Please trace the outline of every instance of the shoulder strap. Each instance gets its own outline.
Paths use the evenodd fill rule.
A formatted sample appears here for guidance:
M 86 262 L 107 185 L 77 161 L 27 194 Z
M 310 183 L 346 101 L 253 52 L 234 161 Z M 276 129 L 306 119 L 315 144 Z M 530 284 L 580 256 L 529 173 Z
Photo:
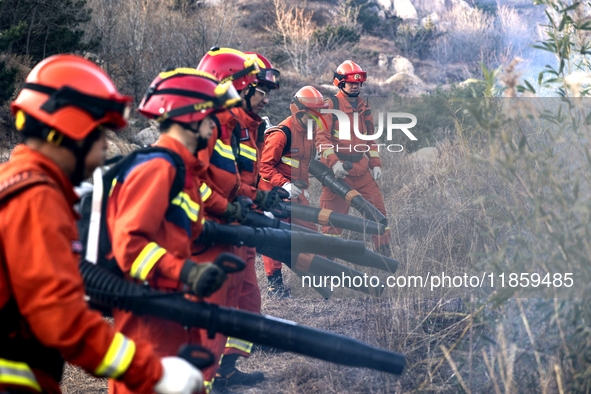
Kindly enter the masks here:
M 289 152 L 290 152 L 291 148 L 292 134 L 290 128 L 284 125 L 280 125 L 276 127 L 281 130 L 285 135 L 287 140 L 283 150 L 282 155 L 284 155 Z
M 335 96 L 329 96 L 329 98 L 331 101 L 334 109 L 338 110 L 339 108 L 339 101 L 337 97 Z
M 186 172 L 185 164 L 180 156 L 176 153 L 168 149 L 161 147 L 147 147 L 133 151 L 108 170 L 103 176 L 103 182 L 104 188 L 102 192 L 101 214 L 99 238 L 99 264 L 113 272 L 123 275 L 117 263 L 113 260 L 107 260 L 106 256 L 110 254 L 112 249 L 112 244 L 108 234 L 106 215 L 108 200 L 110 193 L 110 188 L 114 179 L 128 171 L 138 160 L 143 161 L 147 161 L 159 157 L 166 157 L 174 164 L 176 171 L 174 181 L 169 193 L 169 201 L 171 201 L 184 189 Z
M 4 202 L 21 192 L 35 185 L 50 183 L 51 181 L 46 175 L 29 171 L 24 171 L 16 174 L 4 181 L 0 185 L 0 203 Z
M 339 101 L 337 97 L 335 96 L 329 96 L 329 98 L 332 103 L 332 105 L 333 109 L 338 110 L 339 110 Z M 332 114 L 333 122 L 333 124 L 338 121 L 338 117 L 334 114 Z

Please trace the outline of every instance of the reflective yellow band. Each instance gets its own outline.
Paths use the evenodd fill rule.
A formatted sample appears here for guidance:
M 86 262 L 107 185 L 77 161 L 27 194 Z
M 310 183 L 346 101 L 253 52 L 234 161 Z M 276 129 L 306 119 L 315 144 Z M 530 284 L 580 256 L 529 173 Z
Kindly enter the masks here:
M 322 233 L 322 235 L 334 237 L 340 237 L 343 235 L 341 234 L 336 234 Z
M 137 279 L 142 280 L 146 280 L 149 273 L 156 263 L 167 251 L 154 242 L 152 242 L 146 245 L 132 265 L 130 272 L 131 277 Z
M 250 354 L 252 350 L 253 344 L 250 342 L 239 339 L 237 338 L 229 337 L 227 338 L 226 347 L 229 348 L 234 348 Z
M 324 158 L 326 159 L 330 154 L 334 154 L 335 153 L 333 149 L 327 149 L 322 152 L 323 159 Z
M 204 202 L 211 196 L 212 192 L 212 191 L 210 188 L 206 183 L 202 183 L 200 187 L 200 193 L 202 201 Z
M 371 151 L 371 150 L 368 152 L 370 157 L 379 157 L 379 153 L 376 151 Z
M 334 129 L 333 130 L 332 134 L 335 138 L 339 139 L 340 134 L 338 130 Z
M 209 394 L 212 388 L 213 383 L 213 379 L 212 381 L 205 381 L 204 384 L 205 389 L 207 394 Z
M 245 157 L 252 161 L 257 161 L 257 153 L 256 149 L 254 149 L 242 143 L 240 145 L 240 155 Z
M 227 145 L 223 143 L 218 139 L 216 142 L 214 149 L 217 152 L 223 157 L 235 161 L 235 157 L 232 149 L 231 146 Z
M 299 160 L 284 156 L 281 157 L 281 162 L 295 168 L 299 168 L 300 162 Z
M 198 218 L 200 210 L 200 205 L 192 200 L 188 194 L 182 191 L 170 202 L 174 205 L 177 205 L 185 212 L 187 216 L 191 221 L 196 222 Z
M 116 378 L 122 375 L 128 368 L 134 356 L 136 350 L 134 341 L 117 332 L 114 337 L 112 342 L 106 354 L 101 362 L 94 372 L 96 375 L 111 378 Z
M 0 384 L 18 385 L 32 389 L 38 392 L 43 392 L 34 374 L 30 368 L 26 363 L 7 360 L 0 358 Z
M 109 193 L 108 192 L 108 197 L 111 197 L 111 195 L 114 189 L 117 182 L 117 180 L 115 177 L 112 181 L 111 187 Z

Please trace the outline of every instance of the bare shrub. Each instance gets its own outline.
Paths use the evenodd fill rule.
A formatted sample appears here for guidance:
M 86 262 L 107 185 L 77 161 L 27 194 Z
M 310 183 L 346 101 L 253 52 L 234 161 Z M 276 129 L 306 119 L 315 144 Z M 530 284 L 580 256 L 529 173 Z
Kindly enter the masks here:
M 480 63 L 484 63 L 488 67 L 494 67 L 506 62 L 516 56 L 522 55 L 531 41 L 532 36 L 528 29 L 527 24 L 515 10 L 507 6 L 498 6 L 496 14 L 491 14 L 477 8 L 465 8 L 456 6 L 442 16 L 440 25 L 443 26 L 444 33 L 436 39 L 433 51 L 434 57 L 443 63 L 466 63 L 473 71 L 478 69 Z
M 312 61 L 313 53 L 317 51 L 314 35 L 316 26 L 312 21 L 313 12 L 305 11 L 307 0 L 297 6 L 288 4 L 288 2 L 284 0 L 273 0 L 273 4 L 275 12 L 275 23 L 273 27 L 268 27 L 268 31 L 277 31 L 283 51 L 288 55 L 292 67 L 301 74 L 308 75 L 312 73 Z
M 92 21 L 88 29 L 89 33 L 99 39 L 101 43 L 98 56 L 104 68 L 115 80 L 122 90 L 134 96 L 136 101 L 140 99 L 148 85 L 158 73 L 169 67 L 194 67 L 211 46 L 237 46 L 241 40 L 240 28 L 236 22 L 239 14 L 236 5 L 230 2 L 221 2 L 216 5 L 185 7 L 170 7 L 171 2 L 166 0 L 144 1 L 126 0 L 122 1 L 108 0 L 104 1 L 93 0 L 90 5 L 93 9 Z

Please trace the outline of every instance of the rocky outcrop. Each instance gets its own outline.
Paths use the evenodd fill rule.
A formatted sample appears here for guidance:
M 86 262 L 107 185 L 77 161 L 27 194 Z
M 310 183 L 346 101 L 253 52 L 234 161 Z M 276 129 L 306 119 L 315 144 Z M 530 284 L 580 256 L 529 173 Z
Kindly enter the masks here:
M 127 142 L 122 139 L 113 132 L 107 132 L 107 158 L 110 158 L 118 156 L 122 156 L 126 155 L 134 150 L 141 148 L 139 145 Z
M 160 133 L 154 126 L 152 126 L 142 130 L 130 138 L 133 143 L 142 146 L 150 145 L 154 143 L 159 137 Z
M 416 75 L 405 72 L 398 72 L 386 80 L 383 84 L 388 86 L 388 87 L 399 93 L 405 93 L 410 96 L 418 96 L 422 94 L 427 93 L 428 89 L 423 81 Z
M 418 14 L 416 9 L 413 5 L 411 0 L 393 0 L 393 6 L 395 13 L 395 15 L 404 20 L 414 20 L 418 19 Z
M 406 73 L 415 75 L 414 74 L 414 67 L 412 63 L 406 58 L 398 55 L 393 58 L 391 63 L 391 67 L 390 69 L 396 73 Z
M 456 6 L 459 6 L 465 8 L 472 8 L 465 0 L 369 0 L 378 5 L 385 14 L 390 17 L 395 16 L 399 17 L 407 21 L 417 21 L 418 19 L 434 13 L 441 15 Z

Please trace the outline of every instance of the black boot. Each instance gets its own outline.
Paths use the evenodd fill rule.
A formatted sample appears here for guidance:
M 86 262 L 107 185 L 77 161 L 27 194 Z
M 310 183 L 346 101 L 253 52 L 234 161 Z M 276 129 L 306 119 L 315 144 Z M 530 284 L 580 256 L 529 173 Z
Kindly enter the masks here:
M 253 386 L 265 379 L 264 374 L 260 372 L 245 373 L 240 371 L 236 368 L 236 362 L 239 356 L 235 354 L 225 355 L 222 357 L 222 361 L 213 383 L 213 387 L 218 392 L 224 392 L 224 389 L 231 386 Z
M 290 292 L 285 287 L 283 283 L 282 273 L 280 269 L 273 272 L 273 275 L 267 277 L 268 279 L 268 296 L 276 298 L 290 298 Z

